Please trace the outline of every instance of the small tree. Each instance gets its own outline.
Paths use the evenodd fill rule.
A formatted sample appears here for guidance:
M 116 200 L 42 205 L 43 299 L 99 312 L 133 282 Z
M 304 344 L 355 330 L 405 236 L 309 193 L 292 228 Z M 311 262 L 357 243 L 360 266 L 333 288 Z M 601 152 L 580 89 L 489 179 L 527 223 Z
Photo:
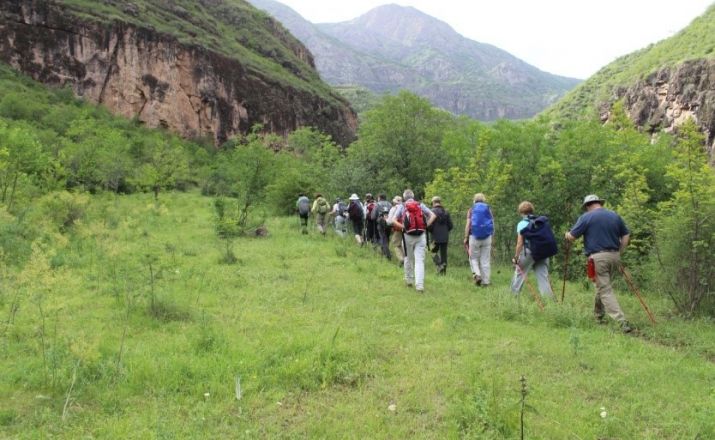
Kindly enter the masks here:
M 691 118 L 680 127 L 673 163 L 667 168 L 667 173 L 677 185 L 672 199 L 660 204 L 660 213 L 657 225 L 657 239 L 661 281 L 669 289 L 674 292 L 673 299 L 680 310 L 688 314 L 693 314 L 707 303 L 705 310 L 709 315 L 715 315 L 715 305 L 713 299 L 713 289 L 715 285 L 715 268 L 712 258 L 715 247 L 715 172 L 707 163 L 707 156 L 704 150 L 704 138 Z
M 174 140 L 165 141 L 167 140 L 160 139 L 148 153 L 144 163 L 139 169 L 136 178 L 136 182 L 140 186 L 151 190 L 154 194 L 155 199 L 158 200 L 159 194 L 162 189 L 173 188 L 179 180 L 185 178 L 188 174 L 188 157 L 182 146 Z

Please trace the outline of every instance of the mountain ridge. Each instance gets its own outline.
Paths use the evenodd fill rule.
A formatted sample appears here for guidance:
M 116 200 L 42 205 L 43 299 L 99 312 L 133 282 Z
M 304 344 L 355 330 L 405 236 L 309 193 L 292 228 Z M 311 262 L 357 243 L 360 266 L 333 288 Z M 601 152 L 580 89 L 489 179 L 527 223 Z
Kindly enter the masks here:
M 482 120 L 492 120 L 504 117 L 518 119 L 531 117 L 553 102 L 580 81 L 549 74 L 492 45 L 473 41 L 457 33 L 450 25 L 415 8 L 390 4 L 377 7 L 354 19 L 338 23 L 310 23 L 290 8 L 273 0 L 249 0 L 256 6 L 265 10 L 279 20 L 310 49 L 314 56 L 318 70 L 326 81 L 335 86 L 363 86 L 377 93 L 391 93 L 405 89 L 429 99 L 435 105 L 457 114 L 463 114 Z

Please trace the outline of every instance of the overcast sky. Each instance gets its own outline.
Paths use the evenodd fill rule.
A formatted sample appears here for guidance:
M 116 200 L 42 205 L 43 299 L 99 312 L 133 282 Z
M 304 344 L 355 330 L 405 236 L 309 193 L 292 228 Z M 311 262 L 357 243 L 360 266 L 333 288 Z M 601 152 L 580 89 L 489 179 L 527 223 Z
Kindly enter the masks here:
M 547 72 L 585 79 L 616 58 L 673 35 L 705 11 L 712 0 L 472 0 L 278 0 L 294 9 L 310 22 L 336 22 L 352 19 L 379 5 L 390 3 L 412 6 L 449 24 L 458 32 L 471 39 L 494 45 Z

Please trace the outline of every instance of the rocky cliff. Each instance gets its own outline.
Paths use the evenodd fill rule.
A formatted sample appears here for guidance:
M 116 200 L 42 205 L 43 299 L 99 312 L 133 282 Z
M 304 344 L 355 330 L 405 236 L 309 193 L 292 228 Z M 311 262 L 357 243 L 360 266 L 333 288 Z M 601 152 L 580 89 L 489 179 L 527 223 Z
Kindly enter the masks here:
M 284 135 L 302 126 L 313 126 L 331 135 L 341 144 L 346 145 L 354 139 L 358 120 L 344 99 L 335 94 L 315 93 L 308 87 L 297 87 L 289 81 L 257 71 L 242 61 L 240 56 L 232 57 L 200 45 L 181 41 L 175 36 L 123 21 L 102 22 L 68 13 L 59 2 L 19 0 L 3 2 L 0 8 L 0 59 L 33 78 L 47 84 L 71 86 L 77 95 L 104 105 L 114 113 L 136 118 L 151 127 L 166 127 L 186 137 L 210 137 L 218 144 L 239 133 L 245 133 L 256 124 L 262 124 L 265 130 Z M 312 58 L 307 50 L 300 45 L 292 50 L 298 59 L 312 65 Z M 267 20 L 268 30 L 284 40 L 285 29 L 271 20 Z M 297 70 L 286 61 L 279 65 L 289 72 Z
M 715 154 L 715 59 L 703 59 L 684 62 L 676 67 L 669 67 L 658 70 L 632 86 L 625 88 L 618 88 L 615 92 L 614 100 L 621 99 L 634 122 L 640 127 L 654 133 L 662 129 L 668 132 L 672 131 L 691 116 L 704 132 L 711 157 Z M 606 104 L 601 108 L 601 117 L 604 121 L 608 119 L 610 105 Z

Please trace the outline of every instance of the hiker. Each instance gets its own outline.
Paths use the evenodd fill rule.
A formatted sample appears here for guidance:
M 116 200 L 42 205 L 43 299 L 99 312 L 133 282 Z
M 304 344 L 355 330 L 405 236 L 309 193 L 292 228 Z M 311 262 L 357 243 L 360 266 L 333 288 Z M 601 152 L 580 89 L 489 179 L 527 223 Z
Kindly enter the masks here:
M 431 199 L 432 205 L 432 212 L 436 215 L 436 219 L 430 230 L 431 235 L 434 243 L 432 251 L 434 253 L 433 260 L 437 267 L 439 275 L 446 275 L 447 263 L 447 255 L 449 236 L 450 232 L 453 228 L 453 224 L 449 213 L 442 205 L 441 198 L 436 196 Z
M 312 207 L 312 213 L 315 215 L 317 227 L 319 231 L 322 235 L 326 235 L 326 229 L 325 229 L 327 217 L 331 210 L 330 203 L 319 193 L 315 193 L 315 200 Z
M 329 215 L 334 216 L 334 225 L 335 231 L 340 237 L 344 237 L 347 232 L 346 222 L 347 220 L 347 205 L 338 197 L 335 202 L 333 206 L 332 210 Z
M 377 243 L 378 239 L 377 228 L 377 223 L 372 214 L 376 207 L 376 203 L 371 193 L 367 193 L 365 197 L 365 202 L 364 209 L 366 221 L 365 226 L 365 238 L 367 242 L 373 243 Z
M 537 244 L 543 246 L 543 241 L 548 241 L 550 246 L 557 249 L 556 243 L 548 223 L 542 223 L 545 217 L 535 217 L 534 212 L 534 205 L 528 201 L 523 201 L 518 206 L 518 213 L 523 217 L 516 227 L 517 240 L 514 257 L 511 259 L 515 269 L 511 284 L 511 289 L 513 293 L 518 295 L 521 290 L 531 268 L 536 275 L 539 293 L 543 296 L 554 298 L 549 278 L 549 257 L 543 258 L 541 252 L 552 253 L 543 249 L 536 249 Z M 529 239 L 530 234 L 540 234 L 548 237 L 540 241 L 538 236 Z M 538 218 L 540 223 L 536 223 Z
M 596 289 L 594 312 L 596 320 L 600 323 L 604 323 L 605 313 L 619 323 L 624 333 L 629 333 L 634 330 L 627 321 L 614 293 L 611 282 L 613 276 L 620 266 L 620 257 L 629 243 L 630 234 L 622 218 L 616 213 L 603 207 L 605 201 L 595 195 L 587 195 L 584 200 L 582 205 L 586 212 L 580 216 L 576 223 L 566 235 L 566 239 L 572 242 L 582 236 L 584 237 L 584 251 L 588 259 L 589 275 L 595 283 Z
M 390 244 L 389 246 L 390 240 L 391 226 L 389 226 L 387 221 L 393 204 L 386 200 L 386 194 L 379 194 L 377 203 L 372 213 L 373 219 L 377 228 L 378 241 L 381 249 L 382 255 L 391 261 Z
M 350 203 L 347 210 L 349 218 L 352 224 L 355 237 L 358 244 L 362 246 L 364 242 L 362 236 L 364 224 L 364 212 L 362 204 L 357 194 L 353 194 L 349 197 Z
M 309 213 L 310 213 L 310 202 L 308 198 L 305 194 L 301 193 L 296 203 L 296 208 L 298 212 L 300 220 L 302 232 L 304 234 L 308 234 L 308 229 L 307 229 Z
M 397 195 L 392 199 L 392 207 L 389 212 L 387 222 L 388 226 L 392 228 L 390 239 L 390 245 L 396 256 L 400 266 L 404 265 L 405 255 L 403 244 L 403 235 L 399 227 L 395 225 L 397 209 L 402 205 L 403 201 L 401 196 Z
M 436 219 L 435 214 L 422 203 L 415 201 L 413 190 L 407 189 L 403 192 L 404 203 L 398 206 L 395 215 L 395 223 L 403 232 L 403 240 L 406 256 L 404 267 L 405 281 L 408 287 L 414 286 L 419 294 L 424 292 L 424 264 L 426 244 L 426 232 Z
M 465 228 L 464 239 L 465 246 L 468 245 L 470 266 L 474 283 L 485 287 L 489 286 L 490 282 L 490 259 L 491 255 L 492 239 L 494 231 L 494 218 L 490 207 L 486 202 L 486 196 L 482 193 L 476 193 L 473 199 L 474 205 L 468 210 Z

